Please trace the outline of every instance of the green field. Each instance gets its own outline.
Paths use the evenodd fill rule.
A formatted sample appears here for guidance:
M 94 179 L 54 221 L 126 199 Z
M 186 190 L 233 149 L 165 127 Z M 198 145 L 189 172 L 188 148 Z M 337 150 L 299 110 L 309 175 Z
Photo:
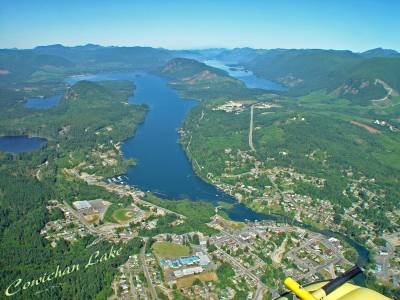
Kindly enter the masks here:
M 130 209 L 120 207 L 116 204 L 112 204 L 107 210 L 105 214 L 104 219 L 106 222 L 117 223 L 124 223 L 132 219 L 135 215 L 134 211 Z
M 153 250 L 156 255 L 163 258 L 183 256 L 186 256 L 190 254 L 190 248 L 186 246 L 167 242 L 156 242 L 152 247 Z
M 132 210 L 128 208 L 124 208 L 119 205 L 114 203 L 109 206 L 104 216 L 104 221 L 112 223 L 125 223 L 131 220 L 135 217 L 135 212 Z
M 135 214 L 134 211 L 133 211 L 129 209 L 121 208 L 116 210 L 115 210 L 112 215 L 113 218 L 118 222 L 125 222 L 133 218 Z

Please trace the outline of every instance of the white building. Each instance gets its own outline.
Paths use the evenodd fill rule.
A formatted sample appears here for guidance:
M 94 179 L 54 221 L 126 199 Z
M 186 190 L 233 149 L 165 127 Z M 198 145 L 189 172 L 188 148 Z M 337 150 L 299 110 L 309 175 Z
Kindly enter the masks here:
M 88 201 L 84 200 L 85 201 L 76 201 L 72 203 L 73 207 L 78 210 L 90 209 L 91 207 L 90 203 Z
M 208 255 L 207 255 L 202 252 L 196 252 L 196 256 L 200 257 L 199 258 L 199 262 L 200 266 L 206 266 L 210 263 L 210 259 L 209 259 Z
M 203 272 L 203 268 L 201 267 L 190 267 L 192 268 L 188 268 L 174 271 L 174 274 L 176 278 L 178 278 L 189 275 L 197 274 Z

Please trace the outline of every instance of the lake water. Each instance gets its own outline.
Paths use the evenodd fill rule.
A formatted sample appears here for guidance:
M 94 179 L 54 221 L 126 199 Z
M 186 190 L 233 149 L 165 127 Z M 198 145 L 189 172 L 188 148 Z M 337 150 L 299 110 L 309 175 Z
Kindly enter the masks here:
M 189 199 L 194 201 L 201 200 L 211 202 L 216 206 L 220 200 L 234 205 L 231 209 L 227 210 L 228 215 L 235 220 L 257 220 L 266 219 L 264 215 L 254 212 L 242 204 L 237 203 L 236 199 L 199 178 L 194 172 L 191 164 L 179 143 L 179 135 L 177 131 L 189 110 L 197 104 L 196 100 L 183 99 L 178 96 L 177 92 L 168 86 L 166 79 L 153 75 L 142 73 L 109 73 L 105 74 L 89 75 L 69 77 L 66 82 L 72 84 L 80 80 L 102 81 L 107 80 L 129 80 L 134 82 L 136 87 L 134 96 L 129 98 L 130 103 L 149 105 L 150 109 L 146 116 L 144 123 L 139 126 L 134 136 L 123 142 L 122 149 L 124 158 L 134 158 L 138 164 L 128 168 L 125 180 L 131 185 L 145 191 L 150 191 L 163 198 L 172 199 Z
M 19 153 L 33 151 L 39 149 L 47 140 L 43 138 L 36 137 L 20 136 L 4 136 L 0 137 L 0 151 L 2 151 L 12 153 Z
M 160 77 L 148 74 L 138 73 L 114 73 L 110 74 L 103 74 L 71 77 L 66 81 L 71 84 L 81 80 L 101 81 L 106 80 L 129 80 L 134 82 L 136 87 L 134 96 L 129 98 L 129 103 L 142 104 L 147 104 L 150 109 L 143 124 L 139 126 L 134 136 L 123 142 L 122 151 L 125 158 L 132 158 L 136 160 L 137 164 L 128 168 L 125 179 L 127 183 L 144 191 L 151 191 L 162 198 L 171 199 L 188 199 L 194 201 L 202 200 L 210 202 L 217 206 L 220 201 L 232 204 L 232 208 L 224 209 L 231 219 L 239 221 L 250 220 L 274 220 L 280 222 L 288 222 L 287 218 L 276 215 L 270 215 L 257 213 L 236 201 L 233 197 L 219 190 L 214 186 L 200 179 L 194 172 L 191 164 L 179 143 L 179 135 L 177 131 L 189 110 L 198 103 L 193 100 L 180 98 L 175 90 L 169 87 L 166 80 Z M 361 258 L 359 262 L 365 262 L 368 258 L 368 253 L 365 248 L 349 240 L 355 246 Z M 296 222 L 296 226 L 301 226 L 321 233 L 327 236 L 339 236 L 335 232 L 321 231 L 304 224 Z
M 278 83 L 265 79 L 257 77 L 254 73 L 240 66 L 230 67 L 234 63 L 225 62 L 217 60 L 207 60 L 203 62 L 212 67 L 220 69 L 225 71 L 231 76 L 240 80 L 244 82 L 248 88 L 257 88 L 274 91 L 286 91 L 287 89 L 286 87 Z
M 31 98 L 27 99 L 25 105 L 27 108 L 46 109 L 47 109 L 54 106 L 58 104 L 62 96 L 60 95 L 55 95 L 53 96 L 41 98 Z

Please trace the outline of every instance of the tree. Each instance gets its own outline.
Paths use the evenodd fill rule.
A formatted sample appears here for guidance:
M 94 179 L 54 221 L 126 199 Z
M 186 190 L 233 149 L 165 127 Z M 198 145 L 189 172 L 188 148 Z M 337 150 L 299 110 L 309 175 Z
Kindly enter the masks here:
M 194 234 L 192 238 L 192 243 L 196 245 L 199 245 L 200 243 L 199 237 L 198 234 Z
M 202 285 L 202 281 L 198 278 L 196 278 L 193 283 L 192 285 Z

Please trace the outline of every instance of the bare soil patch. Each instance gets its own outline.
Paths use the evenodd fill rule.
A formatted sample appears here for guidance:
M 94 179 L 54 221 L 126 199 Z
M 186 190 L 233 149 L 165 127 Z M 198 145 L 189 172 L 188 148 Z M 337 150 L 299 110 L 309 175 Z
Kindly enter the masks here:
M 177 279 L 177 283 L 176 283 L 178 288 L 184 288 L 192 286 L 193 282 L 197 279 L 198 279 L 204 282 L 212 281 L 216 281 L 218 279 L 216 273 L 214 272 L 204 272 L 204 273 L 187 276 Z
M 368 125 L 352 120 L 351 123 L 355 125 L 363 128 L 367 130 L 371 133 L 378 134 L 382 132 L 377 129 Z

